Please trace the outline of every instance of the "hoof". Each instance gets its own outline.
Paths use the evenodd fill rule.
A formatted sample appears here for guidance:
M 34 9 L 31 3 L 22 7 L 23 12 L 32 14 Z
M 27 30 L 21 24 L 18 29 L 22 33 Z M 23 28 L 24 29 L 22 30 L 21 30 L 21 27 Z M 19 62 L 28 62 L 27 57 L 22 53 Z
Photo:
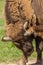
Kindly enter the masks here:
M 42 62 L 36 62 L 35 65 L 42 65 Z
M 32 64 L 29 65 L 43 65 L 43 64 L 39 63 L 36 63 Z

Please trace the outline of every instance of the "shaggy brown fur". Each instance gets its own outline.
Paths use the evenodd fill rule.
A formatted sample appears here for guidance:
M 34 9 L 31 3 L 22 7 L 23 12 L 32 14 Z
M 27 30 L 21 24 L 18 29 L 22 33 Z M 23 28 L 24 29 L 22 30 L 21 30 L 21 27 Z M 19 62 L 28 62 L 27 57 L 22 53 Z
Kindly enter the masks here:
M 23 26 L 26 21 L 28 22 L 29 21 L 31 22 L 31 20 L 33 16 L 34 11 L 33 10 L 31 6 L 31 0 L 28 1 L 28 0 L 25 0 L 25 3 L 24 0 L 19 0 L 17 1 L 17 0 L 11 0 L 11 1 L 10 0 L 6 0 L 6 5 L 5 5 L 6 26 L 7 26 L 7 34 L 8 36 L 11 36 L 11 37 L 14 36 L 15 37 L 16 35 L 19 35 L 19 33 L 21 33 L 22 30 L 21 29 L 23 29 Z M 15 33 L 11 33 L 10 31 L 11 31 L 11 29 L 12 29 L 12 32 L 15 31 Z M 12 28 L 10 29 L 10 27 L 14 27 L 14 30 Z M 10 35 L 13 34 L 13 35 Z M 30 11 L 28 12 L 28 11 Z M 26 5 L 26 6 L 25 6 Z M 28 20 L 28 21 L 27 20 Z M 17 37 L 18 37 L 18 36 Z M 14 39 L 15 39 L 15 38 Z
M 26 36 L 31 35 L 29 32 L 29 31 L 34 34 L 36 42 L 36 46 L 37 54 L 37 62 L 41 65 L 40 63 L 42 62 L 42 57 L 43 45 L 43 0 L 32 0 L 32 6 L 34 10 L 35 14 L 37 18 L 36 20 L 35 27 L 33 24 L 32 28 L 31 26 L 29 30 L 28 28 L 27 31 L 26 30 L 25 35 L 28 35 Z M 32 29 L 33 29 L 33 30 L 32 31 Z
M 24 54 L 22 62 L 23 64 L 21 65 L 26 65 L 27 60 L 28 56 L 32 54 L 33 50 L 32 39 L 33 41 L 33 35 L 32 35 L 28 37 L 24 37 L 24 33 L 25 31 L 23 27 L 25 22 L 27 22 L 31 23 L 31 22 L 34 12 L 31 5 L 31 0 L 25 0 L 25 3 L 24 0 L 6 0 L 5 7 L 5 11 L 6 25 L 6 36 L 12 38 L 13 43 L 19 48 L 23 51 L 23 56 Z
M 32 4 L 33 8 L 38 20 L 37 22 L 37 26 L 35 26 L 35 31 L 37 35 L 42 37 L 43 39 L 43 0 L 33 0 Z
M 28 55 L 32 55 L 31 54 L 33 50 L 32 39 L 33 41 L 34 36 L 35 34 L 36 36 L 36 30 L 35 32 L 36 27 L 35 29 L 34 25 L 36 22 L 36 17 L 34 16 L 34 12 L 31 5 L 31 0 L 25 0 L 25 3 L 24 0 L 6 0 L 5 9 L 6 25 L 6 36 L 11 37 L 14 44 L 23 51 L 24 56 L 23 57 L 23 62 L 22 60 L 23 64 L 21 65 L 26 65 Z M 39 48 L 39 45 L 42 44 L 41 41 L 43 40 L 39 38 L 41 37 L 37 37 L 37 35 L 35 39 L 36 41 L 36 45 L 38 57 L 37 56 L 38 60 L 39 63 L 39 60 L 43 59 L 41 57 L 41 53 L 42 49 L 39 53 L 39 51 L 42 47 L 41 45 L 41 48 Z M 25 29 L 24 25 L 26 21 L 27 22 L 29 23 L 28 28 L 30 28 L 25 30 L 28 30 L 30 35 L 26 37 L 24 35 Z M 34 35 L 32 33 L 35 33 Z M 37 41 L 39 39 L 41 40 Z M 37 34 L 38 36 L 38 33 Z M 32 35 L 31 36 L 31 34 L 32 34 Z M 39 35 L 40 35 L 40 34 L 39 33 Z M 17 43 L 14 43 L 15 42 Z M 40 41 L 40 44 L 39 43 Z M 38 49 L 39 49 L 39 50 L 38 51 Z

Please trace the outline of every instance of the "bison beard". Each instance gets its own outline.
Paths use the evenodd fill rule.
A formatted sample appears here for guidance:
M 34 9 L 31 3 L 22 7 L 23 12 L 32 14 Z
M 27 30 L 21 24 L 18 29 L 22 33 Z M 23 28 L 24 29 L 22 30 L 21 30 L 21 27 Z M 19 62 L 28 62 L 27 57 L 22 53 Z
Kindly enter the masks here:
M 42 46 L 40 47 L 41 44 L 42 44 L 42 42 L 43 42 L 42 39 L 40 37 L 38 37 L 37 36 L 35 37 L 33 36 L 33 33 L 36 33 L 36 31 L 34 32 L 34 25 L 36 23 L 36 17 L 34 17 L 34 12 L 31 5 L 31 0 L 25 0 L 25 3 L 24 0 L 6 0 L 6 3 L 5 3 L 5 18 L 6 18 L 6 36 L 7 36 L 7 38 L 6 37 L 4 38 L 5 41 L 6 39 L 8 40 L 9 39 L 9 40 L 12 40 L 13 42 L 17 47 L 23 51 L 23 54 L 24 56 L 23 56 L 22 64 L 21 65 L 26 65 L 27 59 L 28 58 L 28 55 L 31 55 L 32 52 L 33 52 L 33 45 L 32 45 L 32 41 L 34 37 L 36 41 L 37 54 L 39 55 L 37 56 L 37 61 L 40 64 L 39 61 L 41 61 L 42 60 L 42 57 L 41 57 L 42 55 L 41 54 L 42 53 L 42 49 L 43 47 Z M 30 24 L 28 26 L 30 31 L 29 33 L 29 36 L 27 36 L 26 37 L 24 36 L 25 28 L 28 28 L 24 26 L 25 22 L 28 22 Z M 38 35 L 38 33 L 37 34 L 34 34 L 34 35 Z M 31 24 L 31 23 L 33 23 Z M 7 39 L 7 38 L 9 38 Z M 39 41 L 41 41 L 39 42 Z M 36 29 L 36 28 L 35 28 Z M 32 33 L 31 33 L 32 32 Z M 27 34 L 26 34 L 27 35 Z M 39 34 L 40 35 L 40 34 Z M 40 40 L 39 39 L 40 39 Z M 39 40 L 39 41 L 38 40 Z M 40 43 L 40 44 L 39 44 Z M 41 50 L 40 50 L 41 49 Z

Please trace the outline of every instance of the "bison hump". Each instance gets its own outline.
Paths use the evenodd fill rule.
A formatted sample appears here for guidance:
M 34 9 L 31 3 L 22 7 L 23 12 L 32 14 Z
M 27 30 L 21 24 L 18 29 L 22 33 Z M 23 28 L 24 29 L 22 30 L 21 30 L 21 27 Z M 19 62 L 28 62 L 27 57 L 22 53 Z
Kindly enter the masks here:
M 10 22 L 14 22 L 14 23 L 19 20 L 20 18 L 26 19 L 26 18 L 29 19 L 32 18 L 32 15 L 33 15 L 33 10 L 32 11 L 31 0 L 25 0 L 25 3 L 24 0 L 6 0 L 6 4 L 5 4 L 5 13 L 6 15 L 5 15 L 7 20 L 9 20 Z M 18 7 L 20 7 L 18 8 Z M 20 9 L 19 9 L 20 8 Z

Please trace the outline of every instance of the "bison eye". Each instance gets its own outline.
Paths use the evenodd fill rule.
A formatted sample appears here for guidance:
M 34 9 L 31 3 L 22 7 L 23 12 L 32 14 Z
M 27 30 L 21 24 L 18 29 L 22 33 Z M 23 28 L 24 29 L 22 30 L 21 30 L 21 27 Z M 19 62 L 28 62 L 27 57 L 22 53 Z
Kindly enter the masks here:
M 32 22 L 30 25 L 31 26 L 33 26 Z

